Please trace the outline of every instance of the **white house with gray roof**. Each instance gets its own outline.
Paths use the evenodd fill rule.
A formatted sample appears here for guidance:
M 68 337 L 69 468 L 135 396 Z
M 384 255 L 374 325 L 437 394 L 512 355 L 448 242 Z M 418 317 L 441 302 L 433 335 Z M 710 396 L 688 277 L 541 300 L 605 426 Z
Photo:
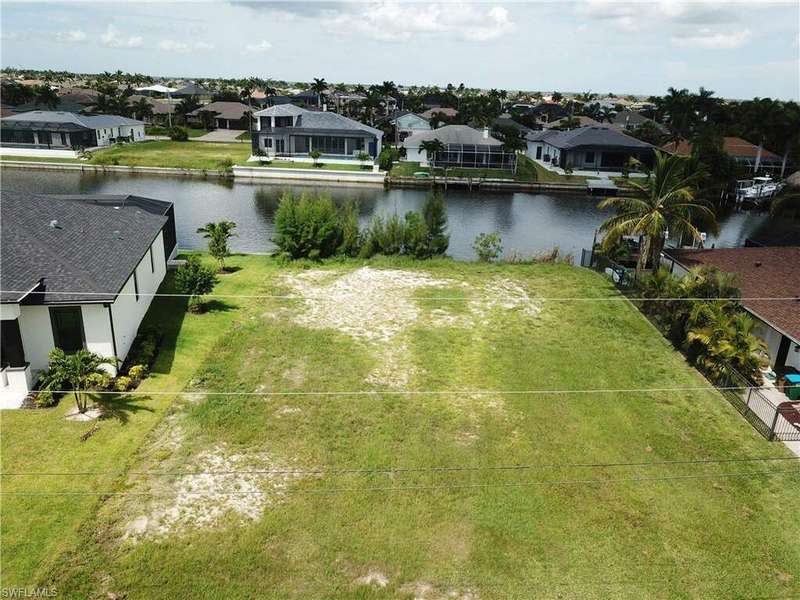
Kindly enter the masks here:
M 621 173 L 624 165 L 632 157 L 646 163 L 651 162 L 655 150 L 652 145 L 632 137 L 612 128 L 603 126 L 588 126 L 566 131 L 545 130 L 532 132 L 527 135 L 527 156 L 545 166 L 561 169 L 569 167 L 575 171 L 604 172 L 610 175 Z
M 167 262 L 175 252 L 176 236 L 172 203 L 132 196 L 81 195 L 77 196 L 51 196 L 2 191 L 0 195 L 0 216 L 2 223 L 0 248 L 0 408 L 17 408 L 33 388 L 40 374 L 47 369 L 49 351 L 58 347 L 69 353 L 83 348 L 105 357 L 125 360 L 140 324 L 166 272 Z M 109 372 L 115 373 L 117 368 L 109 366 Z
M 290 158 L 297 161 L 310 161 L 309 152 L 320 151 L 322 159 L 345 160 L 355 160 L 359 153 L 364 152 L 374 159 L 380 154 L 383 132 L 377 129 L 335 113 L 324 111 L 312 111 L 290 104 L 281 104 L 254 113 L 255 129 L 252 133 L 253 155 L 271 158 L 280 157 Z
M 516 153 L 506 152 L 502 142 L 489 134 L 488 128 L 476 129 L 466 125 L 449 125 L 436 129 L 415 132 L 400 144 L 406 149 L 406 161 L 419 162 L 421 166 L 428 166 L 430 159 L 423 143 L 438 140 L 443 146 L 443 150 L 431 157 L 436 166 L 472 168 L 497 168 L 514 170 L 516 162 Z
M 117 115 L 84 115 L 70 112 L 52 111 L 32 111 L 13 115 L 0 119 L 0 139 L 3 147 L 49 149 L 59 150 L 108 146 L 119 141 L 130 142 L 139 142 L 145 139 L 144 122 Z

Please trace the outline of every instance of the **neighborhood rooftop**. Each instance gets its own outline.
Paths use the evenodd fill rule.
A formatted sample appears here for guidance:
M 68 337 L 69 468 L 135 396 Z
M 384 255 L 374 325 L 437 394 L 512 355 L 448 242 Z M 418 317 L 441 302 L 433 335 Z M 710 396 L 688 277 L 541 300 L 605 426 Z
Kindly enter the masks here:
M 2 239 L 0 243 L 0 300 L 4 303 L 17 303 L 41 283 L 44 294 L 38 300 L 51 303 L 112 301 L 170 217 L 171 203 L 128 195 L 112 196 L 106 195 L 72 196 L 43 195 L 4 191 L 0 195 L 0 215 L 2 219 Z M 84 292 L 67 296 L 54 292 Z
M 61 129 L 68 130 L 78 128 L 94 129 L 115 127 L 127 125 L 143 125 L 141 121 L 117 115 L 98 115 L 90 116 L 61 111 L 31 111 L 2 118 L 3 125 L 19 128 L 38 128 L 45 126 L 51 129 Z
M 271 107 L 254 113 L 255 117 L 266 117 L 297 116 L 298 120 L 294 126 L 297 129 L 302 129 L 324 131 L 366 131 L 378 135 L 382 135 L 382 131 L 336 113 L 325 111 L 310 111 L 294 105 L 285 104 Z
M 565 131 L 553 132 L 534 132 L 527 137 L 530 141 L 546 140 L 549 145 L 566 150 L 582 147 L 611 147 L 648 149 L 653 147 L 649 144 L 608 127 L 588 126 Z
M 671 249 L 666 252 L 680 264 L 687 268 L 699 266 L 713 266 L 725 272 L 734 273 L 743 298 L 796 298 L 786 301 L 752 300 L 746 299 L 742 301 L 743 306 L 752 313 L 793 339 L 800 340 L 800 247 L 746 247 L 742 248 L 695 250 L 685 249 Z
M 501 146 L 502 142 L 490 136 L 486 137 L 483 129 L 479 130 L 466 125 L 448 125 L 437 129 L 416 132 L 411 136 L 405 140 L 404 145 L 417 145 L 422 142 L 437 139 L 441 142 L 446 145 L 450 144 L 494 146 Z

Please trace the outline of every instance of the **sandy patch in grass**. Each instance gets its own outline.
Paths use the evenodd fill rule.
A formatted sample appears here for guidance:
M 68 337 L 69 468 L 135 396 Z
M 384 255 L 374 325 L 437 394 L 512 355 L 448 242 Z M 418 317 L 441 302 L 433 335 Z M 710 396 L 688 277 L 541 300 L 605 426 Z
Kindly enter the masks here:
M 357 585 L 372 586 L 379 588 L 385 588 L 389 582 L 389 578 L 383 573 L 374 569 L 370 569 L 367 574 L 356 579 L 355 582 Z
M 419 581 L 403 585 L 400 589 L 401 593 L 411 596 L 416 600 L 478 600 L 479 598 L 477 591 L 470 589 L 461 589 L 449 587 L 445 588 L 428 583 Z
M 422 272 L 364 267 L 344 274 L 325 270 L 309 270 L 286 276 L 283 282 L 292 292 L 302 298 L 303 310 L 291 316 L 296 323 L 313 329 L 333 329 L 348 335 L 371 346 L 377 354 L 379 366 L 367 376 L 367 383 L 394 388 L 407 388 L 418 372 L 411 363 L 409 348 L 405 333 L 408 328 L 426 322 L 439 327 L 453 326 L 472 327 L 478 324 L 486 324 L 491 313 L 497 309 L 518 309 L 530 316 L 538 315 L 540 308 L 519 284 L 507 278 L 498 278 L 479 288 L 451 279 L 439 279 Z M 462 314 L 453 314 L 440 306 L 424 312 L 414 294 L 419 289 L 447 286 L 463 287 L 469 293 L 468 310 Z
M 211 450 L 198 454 L 186 461 L 181 461 L 180 467 L 162 465 L 158 471 L 179 470 L 183 473 L 175 477 L 150 477 L 135 485 L 131 492 L 152 492 L 153 496 L 142 496 L 134 506 L 141 507 L 141 499 L 147 498 L 144 511 L 124 525 L 122 537 L 135 542 L 145 538 L 155 538 L 217 525 L 226 517 L 231 515 L 243 522 L 257 520 L 265 509 L 281 501 L 290 485 L 303 475 L 291 472 L 292 466 L 279 461 L 267 453 L 233 454 L 223 445 L 218 445 Z

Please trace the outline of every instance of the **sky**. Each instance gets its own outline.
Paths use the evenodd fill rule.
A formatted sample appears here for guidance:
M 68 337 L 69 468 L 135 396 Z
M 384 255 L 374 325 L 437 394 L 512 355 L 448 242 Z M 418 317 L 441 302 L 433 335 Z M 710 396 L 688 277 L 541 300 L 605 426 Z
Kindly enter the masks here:
M 378 83 L 387 79 L 403 85 L 440 85 L 465 83 L 468 87 L 629 94 L 664 94 L 669 86 L 694 90 L 702 86 L 728 98 L 768 97 L 797 100 L 800 96 L 800 1 L 773 2 L 754 0 L 734 2 L 665 0 L 633 3 L 607 0 L 544 2 L 417 2 L 380 0 L 359 2 L 248 2 L 239 0 L 198 2 L 83 0 L 57 3 L 1 0 L 0 64 L 5 67 L 46 68 L 79 72 L 125 71 L 172 77 L 259 77 L 300 82 L 323 76 L 329 83 Z

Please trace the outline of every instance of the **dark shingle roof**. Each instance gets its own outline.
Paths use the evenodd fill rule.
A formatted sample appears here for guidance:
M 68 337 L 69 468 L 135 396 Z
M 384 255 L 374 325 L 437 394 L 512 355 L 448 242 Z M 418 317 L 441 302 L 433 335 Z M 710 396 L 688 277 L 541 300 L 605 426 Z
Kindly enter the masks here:
M 652 149 L 652 145 L 607 127 L 589 126 L 561 132 L 547 138 L 547 143 L 557 148 L 568 150 L 581 147 L 609 147 L 631 149 Z
M 47 303 L 112 301 L 167 221 L 166 214 L 172 203 L 134 196 L 83 195 L 75 196 L 52 196 L 3 191 L 0 195 L 0 217 L 2 221 L 0 246 L 0 302 L 18 302 L 42 281 L 37 300 Z M 53 292 L 81 292 L 81 294 L 58 294 Z
M 172 96 L 181 96 L 204 95 L 209 95 L 211 92 L 207 89 L 195 83 L 191 83 L 172 93 Z
M 214 112 L 218 118 L 234 120 L 243 119 L 246 112 L 251 110 L 248 105 L 238 102 L 233 102 L 220 101 L 216 102 L 212 102 L 197 109 L 189 113 L 190 116 L 197 116 L 204 111 Z
M 796 341 L 800 341 L 800 280 L 800 247 L 754 247 L 700 250 L 672 249 L 665 251 L 686 268 L 704 265 L 716 267 L 722 271 L 736 274 L 739 288 L 744 299 L 741 304 L 749 311 Z M 793 300 L 750 300 L 746 298 L 796 298 Z
M 254 117 L 271 116 L 298 116 L 294 129 L 303 129 L 321 131 L 365 131 L 373 134 L 378 137 L 384 134 L 379 130 L 354 120 L 335 113 L 324 111 L 310 111 L 294 105 L 286 104 L 271 107 L 254 113 Z
M 31 111 L 2 118 L 2 124 L 16 128 L 38 128 L 63 127 L 95 129 L 128 125 L 143 125 L 144 122 L 117 115 L 83 115 L 69 112 L 55 111 Z

